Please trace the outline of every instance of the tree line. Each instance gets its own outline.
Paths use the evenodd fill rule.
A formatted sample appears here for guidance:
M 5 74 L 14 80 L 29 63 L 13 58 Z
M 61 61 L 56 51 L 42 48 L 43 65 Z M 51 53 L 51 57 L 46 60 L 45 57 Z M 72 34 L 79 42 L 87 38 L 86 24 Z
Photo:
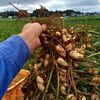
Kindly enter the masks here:
M 27 13 L 32 17 L 40 17 L 44 16 L 47 17 L 53 14 L 60 14 L 62 16 L 78 16 L 83 15 L 85 14 L 79 11 L 69 10 L 59 11 L 55 10 L 57 11 L 49 11 L 48 9 L 40 7 L 42 8 L 33 10 L 33 12 L 31 13 Z M 4 11 L 6 12 L 1 12 L 0 15 L 1 16 L 4 18 L 5 17 L 12 16 L 12 17 L 16 16 L 17 18 L 18 14 L 18 11 Z M 87 15 L 93 15 L 96 13 L 84 13 Z

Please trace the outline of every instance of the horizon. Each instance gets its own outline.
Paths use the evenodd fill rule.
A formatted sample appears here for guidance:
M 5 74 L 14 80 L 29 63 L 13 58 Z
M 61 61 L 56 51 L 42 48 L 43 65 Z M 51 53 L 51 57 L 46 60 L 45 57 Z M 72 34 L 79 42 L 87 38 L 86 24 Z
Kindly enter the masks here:
M 61 10 L 50 10 L 46 9 L 49 11 L 53 11 L 53 12 L 57 11 L 60 12 L 58 11 L 64 12 L 62 11 L 72 10 L 76 12 L 79 12 L 84 14 L 89 13 L 96 13 L 100 14 L 100 12 L 87 12 L 77 11 L 73 9 L 69 9 Z M 8 11 L 9 12 L 13 11 L 11 12 L 18 12 L 18 10 L 7 10 L 3 11 L 0 11 L 0 13 L 7 12 Z M 34 13 L 32 12 L 38 8 L 34 9 L 33 11 L 27 13 Z M 25 10 L 28 11 L 26 9 L 18 9 L 21 10 Z M 16 9 L 16 8 L 15 7 L 15 9 Z

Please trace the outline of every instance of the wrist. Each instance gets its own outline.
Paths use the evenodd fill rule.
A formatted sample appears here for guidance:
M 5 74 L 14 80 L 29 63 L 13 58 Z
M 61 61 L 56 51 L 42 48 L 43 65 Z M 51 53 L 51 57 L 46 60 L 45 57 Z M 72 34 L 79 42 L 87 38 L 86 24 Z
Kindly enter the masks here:
M 28 47 L 30 52 L 30 55 L 32 51 L 30 45 L 31 45 L 31 41 L 29 37 L 28 39 L 28 36 L 23 35 L 23 33 L 21 33 L 17 35 L 22 38 Z
M 34 36 L 29 36 L 27 32 L 27 35 L 24 34 L 26 33 L 21 33 L 17 35 L 20 36 L 24 41 L 28 47 L 30 51 L 31 55 L 37 47 L 40 46 L 41 43 L 40 42 L 39 38 L 37 37 L 34 38 Z

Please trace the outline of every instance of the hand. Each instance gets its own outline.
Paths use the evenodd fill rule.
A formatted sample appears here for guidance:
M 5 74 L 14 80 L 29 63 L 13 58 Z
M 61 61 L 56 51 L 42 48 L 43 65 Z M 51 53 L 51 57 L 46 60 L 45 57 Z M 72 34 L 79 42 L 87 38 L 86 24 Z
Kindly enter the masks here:
M 26 43 L 28 45 L 31 55 L 33 53 L 35 49 L 41 45 L 39 38 L 40 34 L 44 31 L 46 30 L 46 25 L 45 24 L 41 25 L 38 23 L 30 23 L 26 24 L 23 28 L 22 31 L 19 35 Z

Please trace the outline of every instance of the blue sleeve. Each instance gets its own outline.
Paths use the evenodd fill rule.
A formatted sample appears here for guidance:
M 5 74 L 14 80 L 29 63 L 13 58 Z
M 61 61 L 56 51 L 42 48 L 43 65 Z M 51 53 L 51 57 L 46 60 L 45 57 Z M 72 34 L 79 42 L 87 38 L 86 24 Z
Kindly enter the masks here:
M 22 39 L 18 36 L 17 35 L 13 35 L 13 36 L 4 41 L 5 42 L 0 43 L 0 100 L 1 100 L 2 97 L 6 91 L 9 85 L 12 80 L 20 70 L 21 69 L 23 65 L 26 61 L 30 54 L 28 46 L 26 44 L 23 39 Z

